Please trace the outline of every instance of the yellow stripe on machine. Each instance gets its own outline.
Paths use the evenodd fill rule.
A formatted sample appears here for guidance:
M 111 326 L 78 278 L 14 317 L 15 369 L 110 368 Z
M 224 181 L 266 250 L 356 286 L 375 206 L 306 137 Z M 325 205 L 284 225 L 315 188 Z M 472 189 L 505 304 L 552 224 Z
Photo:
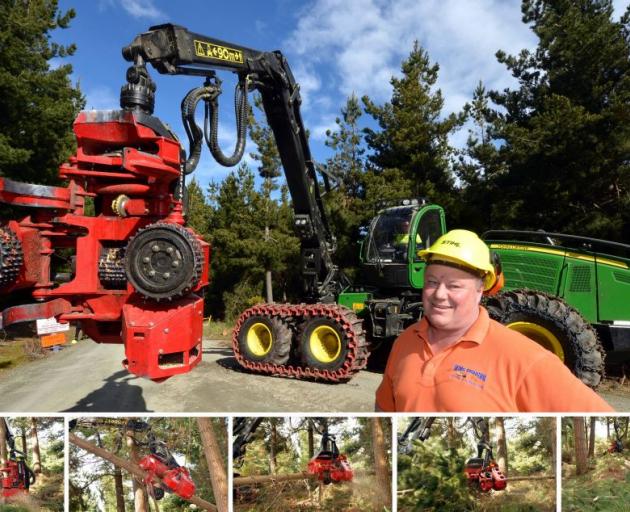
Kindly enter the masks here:
M 595 262 L 625 269 L 628 269 L 628 265 L 624 262 L 607 258 L 597 257 L 591 256 L 564 250 L 553 249 L 513 244 L 490 244 L 490 249 L 521 250 L 519 251 L 534 252 L 559 256 L 563 256 L 574 259 L 591 262 Z

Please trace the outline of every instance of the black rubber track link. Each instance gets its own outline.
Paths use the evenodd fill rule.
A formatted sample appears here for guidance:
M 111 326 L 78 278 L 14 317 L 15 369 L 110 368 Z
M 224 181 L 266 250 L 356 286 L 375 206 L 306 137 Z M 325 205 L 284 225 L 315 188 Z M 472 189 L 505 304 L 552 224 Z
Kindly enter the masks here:
M 603 378 L 605 373 L 604 364 L 605 352 L 594 328 L 582 317 L 580 313 L 561 299 L 541 292 L 529 290 L 512 290 L 487 298 L 485 304 L 491 317 L 503 324 L 508 324 L 519 321 L 524 321 L 542 326 L 551 331 L 558 339 L 562 345 L 565 356 L 565 363 L 579 379 L 592 388 L 597 387 Z
M 24 261 L 24 257 L 20 241 L 12 230 L 5 226 L 0 228 L 0 288 L 12 285 L 18 277 Z
M 178 224 L 158 222 L 141 229 L 129 240 L 125 253 L 125 272 L 129 281 L 140 294 L 146 298 L 157 301 L 164 300 L 170 300 L 187 295 L 199 282 L 202 273 L 203 263 L 203 252 L 196 236 L 188 229 Z
M 367 348 L 363 326 L 363 322 L 349 309 L 340 305 L 319 303 L 294 305 L 282 304 L 261 304 L 248 309 L 238 319 L 234 330 L 232 347 L 236 358 L 240 365 L 254 372 L 303 379 L 308 379 L 332 382 L 347 382 L 359 371 L 366 366 L 369 352 Z M 332 371 L 289 364 L 279 365 L 267 362 L 254 361 L 248 358 L 241 352 L 239 344 L 239 334 L 242 327 L 248 318 L 255 315 L 265 317 L 282 319 L 286 324 L 298 326 L 304 322 L 313 318 L 318 317 L 329 319 L 337 323 L 344 335 L 347 351 L 345 359 L 339 368 Z M 299 340 L 293 339 L 293 346 L 297 344 Z M 296 328 L 296 333 L 301 330 Z

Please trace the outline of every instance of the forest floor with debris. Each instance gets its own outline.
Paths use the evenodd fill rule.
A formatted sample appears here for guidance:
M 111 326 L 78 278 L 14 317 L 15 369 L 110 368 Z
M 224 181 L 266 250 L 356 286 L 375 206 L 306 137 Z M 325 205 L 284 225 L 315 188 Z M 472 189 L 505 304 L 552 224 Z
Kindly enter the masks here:
M 564 468 L 562 502 L 564 511 L 569 512 L 595 511 L 622 512 L 628 510 L 628 504 L 630 500 L 630 454 L 625 452 L 621 454 L 600 454 L 593 460 L 589 460 L 589 470 L 585 475 L 575 476 L 575 466 L 565 464 Z
M 377 498 L 375 494 L 376 482 L 373 476 L 366 475 L 359 477 L 355 477 L 352 482 L 346 482 L 338 484 L 325 485 L 306 480 L 280 482 L 239 489 L 234 499 L 234 512 L 307 512 L 324 511 L 337 512 L 355 512 L 366 511 L 383 512 L 381 508 L 376 506 Z

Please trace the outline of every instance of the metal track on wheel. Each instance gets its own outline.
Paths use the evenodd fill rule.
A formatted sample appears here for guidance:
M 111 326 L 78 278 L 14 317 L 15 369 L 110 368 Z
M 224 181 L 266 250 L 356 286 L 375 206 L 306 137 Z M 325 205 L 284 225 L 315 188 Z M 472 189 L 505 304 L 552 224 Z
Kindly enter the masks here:
M 348 308 L 335 304 L 325 304 L 320 303 L 295 305 L 285 304 L 262 304 L 251 307 L 242 313 L 238 319 L 233 333 L 232 346 L 236 359 L 240 365 L 255 372 L 304 379 L 313 379 L 334 382 L 344 382 L 350 380 L 353 375 L 365 367 L 367 363 L 368 354 L 361 320 Z M 346 359 L 341 368 L 333 371 L 290 365 L 278 365 L 270 363 L 256 362 L 246 359 L 240 352 L 238 340 L 238 336 L 243 323 L 253 315 L 258 315 L 270 317 L 279 317 L 288 321 L 304 321 L 315 317 L 328 318 L 338 323 L 346 334 L 348 341 L 348 351 Z

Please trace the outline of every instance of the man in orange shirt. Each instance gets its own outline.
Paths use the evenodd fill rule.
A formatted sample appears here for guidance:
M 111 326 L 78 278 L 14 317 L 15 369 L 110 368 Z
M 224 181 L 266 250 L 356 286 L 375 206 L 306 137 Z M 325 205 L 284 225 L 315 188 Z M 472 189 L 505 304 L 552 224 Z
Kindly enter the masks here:
M 609 412 L 614 410 L 605 401 L 573 375 L 557 357 L 528 338 L 490 319 L 486 310 L 480 304 L 483 291 L 493 288 L 497 278 L 488 247 L 474 232 L 454 229 L 440 238 L 428 249 L 418 253 L 427 262 L 423 292 L 424 315 L 421 321 L 409 327 L 397 339 L 390 354 L 382 382 L 376 393 L 376 410 L 391 412 L 449 411 L 458 412 Z

